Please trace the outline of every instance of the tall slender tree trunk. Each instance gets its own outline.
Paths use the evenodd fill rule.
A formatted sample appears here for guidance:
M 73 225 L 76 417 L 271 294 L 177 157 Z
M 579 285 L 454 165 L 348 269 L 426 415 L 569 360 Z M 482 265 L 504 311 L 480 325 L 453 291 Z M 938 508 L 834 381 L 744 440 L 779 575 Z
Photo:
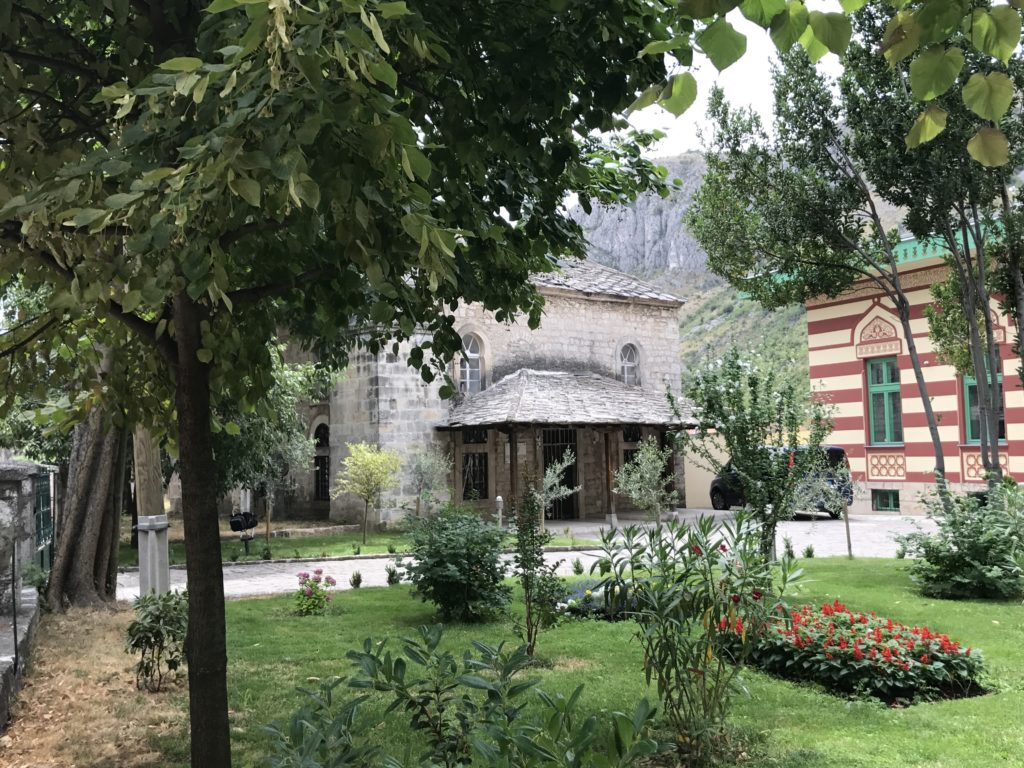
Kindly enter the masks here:
M 226 629 L 215 468 L 211 433 L 210 368 L 196 357 L 201 345 L 200 324 L 204 311 L 183 292 L 174 299 L 175 338 L 177 355 L 176 392 L 183 512 L 189 597 L 189 619 L 185 650 L 188 666 L 191 734 L 191 765 L 204 768 L 230 768 L 231 763 L 226 674 Z

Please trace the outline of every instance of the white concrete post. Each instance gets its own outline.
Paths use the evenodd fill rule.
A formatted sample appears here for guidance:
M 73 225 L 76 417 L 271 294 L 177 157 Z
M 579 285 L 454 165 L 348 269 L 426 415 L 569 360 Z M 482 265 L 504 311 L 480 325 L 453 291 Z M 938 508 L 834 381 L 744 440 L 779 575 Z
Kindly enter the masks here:
M 166 515 L 139 517 L 137 529 L 140 535 L 139 548 L 139 573 L 140 595 L 145 595 L 154 592 L 159 595 L 168 592 L 170 588 L 168 540 L 169 521 Z
M 497 525 L 499 528 L 503 527 L 503 499 L 500 495 L 495 497 L 495 505 Z

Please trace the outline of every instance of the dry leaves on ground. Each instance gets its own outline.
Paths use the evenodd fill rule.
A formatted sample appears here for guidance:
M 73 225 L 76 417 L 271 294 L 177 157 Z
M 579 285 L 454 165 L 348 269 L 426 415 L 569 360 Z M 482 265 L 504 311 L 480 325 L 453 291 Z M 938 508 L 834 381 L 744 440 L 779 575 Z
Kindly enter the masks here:
M 12 768 L 133 768 L 163 765 L 162 754 L 154 751 L 153 738 L 162 735 L 185 735 L 187 720 L 183 709 L 174 702 L 185 692 L 185 681 L 170 681 L 165 692 L 154 694 L 136 691 L 132 657 L 124 653 L 125 630 L 133 615 L 129 608 L 122 607 L 118 610 L 73 610 L 64 615 L 43 616 L 28 673 L 15 707 L 13 719 L 0 742 L 0 765 Z

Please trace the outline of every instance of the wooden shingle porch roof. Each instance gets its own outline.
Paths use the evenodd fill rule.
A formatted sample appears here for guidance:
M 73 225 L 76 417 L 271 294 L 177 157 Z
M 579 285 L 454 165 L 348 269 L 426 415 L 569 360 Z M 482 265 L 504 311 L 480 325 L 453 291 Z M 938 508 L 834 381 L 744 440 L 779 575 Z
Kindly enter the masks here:
M 638 425 L 674 428 L 695 425 L 690 404 L 677 398 L 678 415 L 673 412 L 665 393 L 646 390 L 591 372 L 566 372 L 520 369 L 502 379 L 488 389 L 462 398 L 452 405 L 447 422 L 438 425 L 438 429 L 458 429 L 464 427 L 495 427 L 505 425 L 542 425 L 593 426 Z

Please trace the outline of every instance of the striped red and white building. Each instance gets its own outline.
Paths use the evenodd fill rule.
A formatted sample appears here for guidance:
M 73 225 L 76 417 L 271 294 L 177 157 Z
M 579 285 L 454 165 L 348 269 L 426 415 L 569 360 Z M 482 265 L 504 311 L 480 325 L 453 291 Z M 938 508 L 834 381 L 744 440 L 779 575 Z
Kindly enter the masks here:
M 857 490 L 851 512 L 877 512 L 924 513 L 919 496 L 934 488 L 934 453 L 902 326 L 892 304 L 876 286 L 861 280 L 836 299 L 818 299 L 807 302 L 808 343 L 811 387 L 817 398 L 833 405 L 834 431 L 828 442 L 845 447 Z M 956 491 L 980 490 L 984 479 L 978 443 L 977 396 L 973 380 L 958 375 L 953 367 L 938 362 L 933 350 L 923 309 L 932 301 L 930 286 L 946 278 L 940 245 L 908 240 L 898 246 L 901 280 L 911 305 L 911 324 L 942 441 L 947 477 Z M 1024 477 L 1024 394 L 1017 371 L 1018 359 L 1011 348 L 1014 335 L 1012 320 L 1000 314 L 994 302 L 992 310 L 1001 363 L 1005 417 L 999 460 L 1004 471 L 1017 478 Z

